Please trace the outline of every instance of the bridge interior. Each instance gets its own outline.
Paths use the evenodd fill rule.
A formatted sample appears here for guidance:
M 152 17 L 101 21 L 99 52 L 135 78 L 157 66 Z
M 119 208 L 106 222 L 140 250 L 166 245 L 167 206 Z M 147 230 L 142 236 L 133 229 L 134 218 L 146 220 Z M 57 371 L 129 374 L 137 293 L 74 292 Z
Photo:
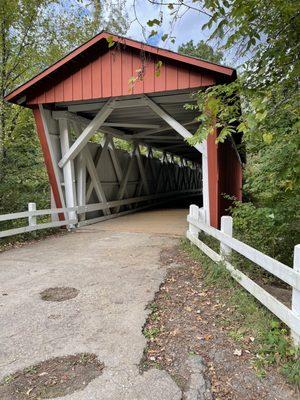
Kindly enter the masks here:
M 134 95 L 118 98 L 101 99 L 101 101 L 58 103 L 40 106 L 45 131 L 52 150 L 51 154 L 63 207 L 76 208 L 80 226 L 102 221 L 149 208 L 169 204 L 171 208 L 185 206 L 192 201 L 202 206 L 202 155 L 197 147 L 192 146 L 185 140 L 197 130 L 199 123 L 195 118 L 197 114 L 194 110 L 184 108 L 185 104 L 194 102 L 188 90 L 177 91 L 157 93 L 148 96 Z M 72 210 L 68 219 L 75 219 Z

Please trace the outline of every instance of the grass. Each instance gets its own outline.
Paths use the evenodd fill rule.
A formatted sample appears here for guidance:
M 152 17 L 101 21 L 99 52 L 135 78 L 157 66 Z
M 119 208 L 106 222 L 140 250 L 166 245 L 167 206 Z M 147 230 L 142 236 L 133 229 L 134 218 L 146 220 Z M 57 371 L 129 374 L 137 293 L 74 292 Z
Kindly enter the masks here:
M 241 343 L 245 336 L 252 338 L 255 352 L 255 359 L 253 363 L 255 369 L 258 375 L 262 377 L 266 375 L 268 366 L 272 365 L 276 365 L 289 382 L 300 388 L 300 351 L 292 345 L 289 334 L 288 328 L 263 306 L 251 295 L 244 290 L 232 277 L 222 264 L 217 264 L 187 240 L 183 240 L 180 247 L 194 260 L 199 262 L 203 270 L 203 274 L 204 286 L 217 288 L 221 298 L 224 303 L 234 310 L 223 317 L 219 322 L 233 328 L 229 332 L 229 336 L 234 340 Z M 215 240 L 205 235 L 205 243 L 216 251 L 217 247 Z
M 144 336 L 148 339 L 154 339 L 160 332 L 159 328 L 155 327 L 150 327 L 152 328 L 145 328 L 143 332 Z

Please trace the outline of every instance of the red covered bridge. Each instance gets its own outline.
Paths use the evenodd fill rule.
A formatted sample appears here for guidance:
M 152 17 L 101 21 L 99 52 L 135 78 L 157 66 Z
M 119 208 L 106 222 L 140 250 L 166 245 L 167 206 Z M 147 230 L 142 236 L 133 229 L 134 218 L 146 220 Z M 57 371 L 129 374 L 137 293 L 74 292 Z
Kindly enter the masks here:
M 217 228 L 226 206 L 223 196 L 224 192 L 241 200 L 241 164 L 235 141 L 231 139 L 222 144 L 215 144 L 217 132 L 205 141 L 192 147 L 185 141 L 197 130 L 196 111 L 184 109 L 184 104 L 194 102 L 190 95 L 197 90 L 216 84 L 230 82 L 237 77 L 234 69 L 148 45 L 129 39 L 102 32 L 6 96 L 6 100 L 33 109 L 37 130 L 44 156 L 52 191 L 53 202 L 56 207 L 81 207 L 80 225 L 95 222 L 129 213 L 159 203 L 186 197 L 197 196 L 198 204 L 203 205 L 206 221 Z M 128 151 L 120 150 L 117 144 L 119 140 L 129 142 Z M 109 47 L 111 40 L 115 44 Z

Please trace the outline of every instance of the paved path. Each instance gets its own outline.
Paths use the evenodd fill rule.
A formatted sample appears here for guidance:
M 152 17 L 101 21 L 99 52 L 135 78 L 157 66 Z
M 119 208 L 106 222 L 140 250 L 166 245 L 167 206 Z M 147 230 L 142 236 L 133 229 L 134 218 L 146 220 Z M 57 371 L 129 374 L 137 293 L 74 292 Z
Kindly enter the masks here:
M 11 250 L 0 254 L 0 270 L 1 294 L 8 293 L 0 296 L 0 378 L 15 371 L 52 357 L 85 352 L 94 352 L 105 365 L 103 375 L 91 382 L 84 390 L 61 398 L 67 400 L 176 400 L 181 398 L 181 393 L 174 381 L 163 371 L 152 369 L 140 376 L 138 367 L 146 341 L 141 331 L 147 315 L 145 307 L 153 298 L 166 273 L 165 267 L 160 264 L 160 253 L 162 249 L 173 246 L 178 239 L 169 233 L 178 235 L 184 232 L 186 211 L 170 210 L 169 219 L 161 211 L 147 212 L 117 219 L 83 228 L 62 237 L 53 237 L 34 244 Z M 71 300 L 58 303 L 41 301 L 39 294 L 44 289 L 59 286 L 71 286 L 80 290 L 79 296 Z M 134 233 L 133 217 L 140 221 Z M 149 223 L 142 223 L 142 214 Z M 174 229 L 170 233 L 170 227 L 173 223 Z
M 184 236 L 187 229 L 187 222 L 186 222 L 188 210 L 183 208 L 179 209 L 173 208 L 175 209 L 162 209 L 150 210 L 143 212 L 139 212 L 125 216 L 121 218 L 118 218 L 117 222 L 118 232 L 135 232 L 148 233 L 161 234 L 175 236 Z M 112 231 L 115 231 L 116 227 L 115 220 L 108 220 L 101 223 L 101 229 Z

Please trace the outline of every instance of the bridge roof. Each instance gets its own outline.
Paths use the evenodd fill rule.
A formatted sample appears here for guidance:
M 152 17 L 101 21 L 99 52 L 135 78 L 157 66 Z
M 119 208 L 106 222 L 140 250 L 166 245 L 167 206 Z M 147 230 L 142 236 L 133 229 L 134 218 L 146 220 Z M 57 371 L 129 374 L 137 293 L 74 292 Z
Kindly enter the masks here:
M 161 92 L 195 88 L 209 86 L 217 83 L 230 82 L 236 78 L 236 71 L 232 68 L 220 65 L 193 57 L 187 56 L 146 44 L 124 37 L 113 35 L 108 32 L 103 31 L 13 91 L 5 97 L 7 101 L 30 107 L 40 104 L 92 100 L 123 95 Z M 109 48 L 108 40 L 113 40 L 115 44 Z M 137 78 L 133 84 L 128 83 L 132 77 Z M 161 61 L 161 68 L 157 70 L 158 61 Z

